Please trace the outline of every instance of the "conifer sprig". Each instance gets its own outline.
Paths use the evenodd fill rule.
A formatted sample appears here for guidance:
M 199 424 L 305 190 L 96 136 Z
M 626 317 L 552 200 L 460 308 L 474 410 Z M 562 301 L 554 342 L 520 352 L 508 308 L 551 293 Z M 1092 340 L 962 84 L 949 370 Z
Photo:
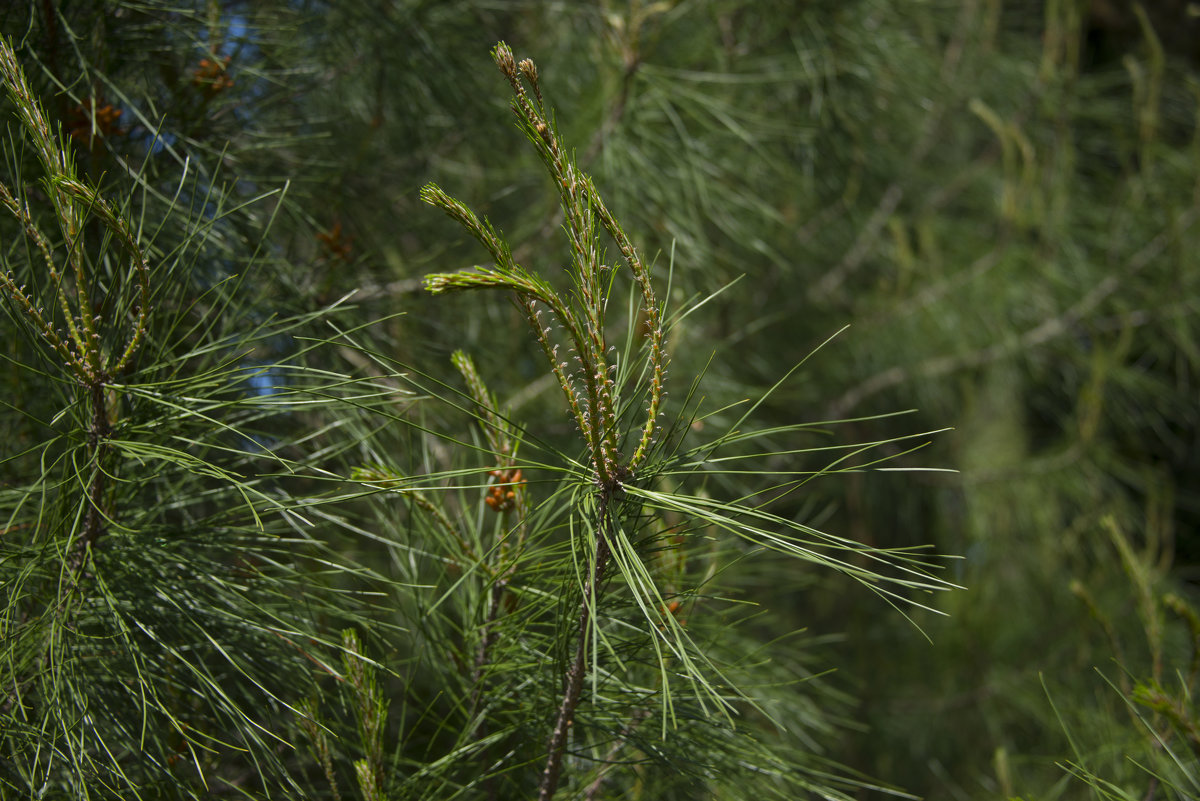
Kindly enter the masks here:
M 680 681 L 691 689 L 700 709 L 730 722 L 748 697 L 694 639 L 679 617 L 677 576 L 667 578 L 642 550 L 657 520 L 684 519 L 688 529 L 729 533 L 759 549 L 770 550 L 844 573 L 895 605 L 911 593 L 947 589 L 950 585 L 929 574 L 934 565 L 905 549 L 877 549 L 828 535 L 770 511 L 752 495 L 732 503 L 654 486 L 656 481 L 707 470 L 714 449 L 756 436 L 741 430 L 742 424 L 782 382 L 748 407 L 727 433 L 707 445 L 687 450 L 656 447 L 667 363 L 664 316 L 646 263 L 603 201 L 591 178 L 580 170 L 564 145 L 546 108 L 537 69 L 529 59 L 517 62 L 508 46 L 501 42 L 492 55 L 512 89 L 512 110 L 554 184 L 563 213 L 570 258 L 565 270 L 571 288 L 564 292 L 517 264 L 499 232 L 435 184 L 425 186 L 422 198 L 462 224 L 491 254 L 494 264 L 425 276 L 426 288 L 434 294 L 470 289 L 498 289 L 511 292 L 546 358 L 586 445 L 591 482 L 568 483 L 550 501 L 569 506 L 573 575 L 571 598 L 579 600 L 574 619 L 560 621 L 559 631 L 566 639 L 560 695 L 552 721 L 538 791 L 539 801 L 552 800 L 564 775 L 564 758 L 585 698 L 586 677 L 623 676 L 627 649 L 610 630 L 610 598 L 617 592 L 645 624 L 643 645 L 651 654 L 657 680 L 655 689 L 640 688 L 633 694 L 661 705 L 664 725 L 680 725 L 672 695 Z M 469 358 L 457 352 L 453 361 L 463 375 L 502 479 L 524 433 L 508 424 Z M 608 345 L 606 311 L 615 283 L 602 246 L 603 236 L 613 241 L 633 278 L 624 355 L 613 356 Z M 498 641 L 497 601 L 522 574 L 516 560 L 507 572 L 486 571 L 493 583 L 476 662 L 473 709 L 477 708 L 480 667 Z M 764 492 L 764 497 L 779 496 L 797 485 L 790 471 L 768 472 L 789 481 Z M 647 711 L 637 707 L 616 726 L 627 737 Z M 645 419 L 632 413 L 631 397 L 646 396 Z M 842 462 L 882 443 L 849 446 Z M 627 432 L 635 448 L 627 458 L 617 447 Z M 798 449 L 728 458 L 785 457 Z M 802 430 L 802 424 L 772 429 L 772 437 Z M 646 361 L 640 374 L 629 366 L 638 350 Z M 804 474 L 809 477 L 842 468 L 835 464 Z M 664 552 L 684 547 L 684 538 L 663 546 Z M 554 342 L 556 326 L 566 335 L 563 343 Z M 481 734 L 486 730 L 477 722 L 471 730 Z
M 435 294 L 455 289 L 500 288 L 512 291 L 556 377 L 588 447 L 595 483 L 593 549 L 587 563 L 573 654 L 565 675 L 563 693 L 547 745 L 547 756 L 538 795 L 544 801 L 556 795 L 567 738 L 582 695 L 584 677 L 594 655 L 592 644 L 601 588 L 606 582 L 611 553 L 610 537 L 618 536 L 620 492 L 644 458 L 654 434 L 663 393 L 666 357 L 663 346 L 662 315 L 644 262 L 605 207 L 591 179 L 580 171 L 567 153 L 546 111 L 536 66 L 529 59 L 517 63 L 509 46 L 500 42 L 492 55 L 513 90 L 512 106 L 519 123 L 538 152 L 558 192 L 565 217 L 571 260 L 567 272 L 575 290 L 566 300 L 545 281 L 533 277 L 513 262 L 511 251 L 493 228 L 435 185 L 426 185 L 421 197 L 461 223 L 491 253 L 496 265 L 461 272 L 426 276 L 426 287 Z M 647 415 L 634 454 L 627 460 L 618 451 L 618 395 L 606 337 L 605 313 L 611 284 L 599 237 L 601 227 L 614 239 L 632 272 L 646 311 L 651 369 Z M 573 367 L 559 358 L 550 327 L 543 325 L 539 305 L 549 308 L 556 323 L 566 332 Z M 477 401 L 491 401 L 485 394 L 476 391 Z M 463 371 L 471 385 L 473 370 Z M 460 359 L 460 370 L 470 363 Z
M 108 440 L 116 420 L 106 388 L 127 367 L 145 338 L 150 311 L 149 267 L 131 224 L 96 191 L 77 177 L 71 151 L 49 125 L 46 114 L 31 91 L 9 40 L 0 36 L 0 77 L 28 139 L 32 141 L 44 174 L 43 183 L 55 211 L 71 280 L 59 272 L 53 253 L 27 205 L 9 188 L 0 184 L 0 203 L 15 217 L 41 257 L 68 333 L 63 336 L 35 299 L 6 272 L 0 280 L 0 286 L 16 304 L 29 326 L 61 357 L 64 367 L 86 391 L 92 420 L 88 433 L 90 472 L 84 530 L 69 561 L 72 573 L 78 574 L 105 529 L 112 512 L 103 508 L 108 475 Z M 94 265 L 102 263 L 101 254 L 89 254 L 84 227 L 86 220 L 95 218 L 131 258 L 130 280 L 137 286 L 137 298 L 132 323 L 123 319 L 106 320 L 100 309 Z M 122 344 L 107 349 L 102 340 L 102 328 L 108 325 Z
M 547 282 L 533 277 L 513 262 L 511 250 L 490 225 L 432 183 L 422 190 L 422 198 L 460 222 L 484 245 L 495 260 L 495 266 L 426 276 L 426 287 L 435 294 L 456 289 L 501 288 L 514 292 L 548 360 L 589 447 L 598 483 L 613 487 L 643 464 L 655 434 L 663 396 L 667 360 L 661 309 L 645 263 L 603 201 L 590 176 L 583 173 L 568 154 L 545 107 L 536 66 L 529 58 L 517 63 L 509 46 L 500 42 L 493 52 L 495 62 L 513 89 L 512 108 L 523 131 L 538 152 L 558 192 L 565 217 L 571 261 L 567 270 L 575 289 L 571 301 L 564 301 Z M 618 452 L 618 400 L 605 332 L 605 312 L 610 284 L 599 233 L 601 228 L 612 238 L 631 271 L 642 300 L 651 369 L 646 414 L 635 449 L 627 459 Z M 563 363 L 536 306 L 540 303 L 548 307 L 569 338 L 569 361 Z M 575 388 L 582 385 L 582 398 Z
M 197 798 L 234 786 L 240 794 L 301 796 L 285 744 L 301 698 L 331 663 L 316 618 L 339 614 L 313 577 L 347 564 L 334 555 L 316 572 L 300 564 L 317 544 L 292 487 L 298 465 L 335 457 L 347 445 L 322 441 L 337 425 L 319 416 L 354 381 L 340 374 L 260 361 L 331 311 L 277 314 L 243 279 L 261 259 L 251 253 L 262 224 L 253 200 L 234 209 L 206 165 L 163 176 L 158 152 L 101 187 L 75 166 L 79 140 L 58 132 L 54 110 L 39 103 L 7 40 L 0 37 L 0 76 L 16 125 L 3 159 L 0 195 L 6 226 L 0 289 L 10 384 L 3 431 L 22 444 L 0 457 L 2 607 L 0 614 L 0 796 Z M 43 11 L 53 22 L 69 12 L 48 2 Z M 381 776 L 378 754 L 369 755 L 369 781 Z M 315 425 L 293 428 L 288 421 L 304 417 Z M 79 163 L 98 164 L 96 148 Z

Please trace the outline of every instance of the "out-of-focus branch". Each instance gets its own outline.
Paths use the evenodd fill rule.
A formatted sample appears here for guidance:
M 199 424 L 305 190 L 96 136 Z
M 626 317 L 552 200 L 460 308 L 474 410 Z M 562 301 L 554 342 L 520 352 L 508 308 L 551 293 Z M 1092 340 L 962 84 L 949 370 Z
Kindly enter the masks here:
M 884 390 L 914 378 L 934 378 L 956 371 L 980 366 L 1044 344 L 1071 331 L 1074 326 L 1127 281 L 1138 274 L 1163 252 L 1173 239 L 1192 227 L 1200 216 L 1200 209 L 1192 208 L 1178 216 L 1161 232 L 1130 258 L 1124 269 L 1105 278 L 1060 315 L 1046 321 L 1019 335 L 966 354 L 933 358 L 908 368 L 897 366 L 877 373 L 846 392 L 830 405 L 830 414 L 840 418 L 851 412 L 864 400 Z

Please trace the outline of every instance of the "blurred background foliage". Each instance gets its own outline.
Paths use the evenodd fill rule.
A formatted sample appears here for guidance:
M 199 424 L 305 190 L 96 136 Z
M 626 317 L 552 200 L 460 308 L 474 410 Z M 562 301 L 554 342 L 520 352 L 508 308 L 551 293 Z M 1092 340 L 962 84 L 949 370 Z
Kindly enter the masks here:
M 729 286 L 673 331 L 673 393 L 705 369 L 709 408 L 761 393 L 819 344 L 849 324 L 759 410 L 767 424 L 856 418 L 908 409 L 910 414 L 849 424 L 837 436 L 864 441 L 951 427 L 897 465 L 951 468 L 958 472 L 858 473 L 803 486 L 775 507 L 818 514 L 827 530 L 881 546 L 926 544 L 961 556 L 949 578 L 968 589 L 938 597 L 909 627 L 896 613 L 800 567 L 760 560 L 741 581 L 742 598 L 764 604 L 763 632 L 802 627 L 824 645 L 803 657 L 848 699 L 837 712 L 856 723 L 822 733 L 825 756 L 926 798 L 1198 797 L 1193 608 L 1200 579 L 1200 308 L 1200 10 L 1183 0 L 1131 3 L 1115 0 L 678 0 L 570 3 L 523 0 L 392 0 L 171 3 L 46 1 L 8 4 L 1 22 L 44 105 L 74 145 L 81 171 L 102 186 L 145 193 L 144 223 L 172 253 L 197 225 L 211 227 L 184 280 L 201 290 L 255 262 L 242 279 L 239 326 L 317 311 L 353 292 L 336 323 L 343 328 L 381 321 L 355 334 L 373 350 L 453 384 L 450 352 L 465 347 L 502 403 L 527 419 L 555 406 L 517 313 L 502 297 L 424 298 L 419 276 L 474 264 L 478 247 L 417 197 L 421 185 L 435 180 L 504 230 L 520 262 L 549 274 L 565 259 L 555 198 L 516 129 L 487 52 L 500 39 L 536 61 L 565 137 L 635 241 L 652 255 L 673 307 Z M 284 363 L 304 347 L 303 326 L 323 327 L 323 315 L 255 344 L 256 364 Z M 367 375 L 386 371 L 346 346 L 313 358 Z M 548 412 L 542 436 L 566 440 L 573 433 L 563 415 Z M 262 434 L 288 441 L 306 426 L 304 417 Z M 384 556 L 356 540 L 341 545 L 367 564 Z M 24 418 L 4 416 L 6 441 L 22 442 Z M 168 202 L 181 184 L 193 199 L 187 215 Z

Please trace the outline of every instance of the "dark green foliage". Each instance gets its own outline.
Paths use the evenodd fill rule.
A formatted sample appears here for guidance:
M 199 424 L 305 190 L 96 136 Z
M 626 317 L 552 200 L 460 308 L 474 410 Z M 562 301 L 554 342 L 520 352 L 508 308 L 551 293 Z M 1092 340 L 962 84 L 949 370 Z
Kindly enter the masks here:
M 667 2 L 45 2 L 11 3 L 0 19 L 16 57 L 6 76 L 0 234 L 4 398 L 0 471 L 0 797 L 535 798 L 642 798 L 875 797 L 875 780 L 930 798 L 1191 798 L 1197 796 L 1197 495 L 1200 110 L 1194 15 L 1184 2 L 1037 1 Z M 901 568 L 928 569 L 921 547 L 964 556 L 931 578 Z M 486 57 L 503 40 L 518 54 L 498 74 Z M 545 780 L 561 742 L 560 779 Z

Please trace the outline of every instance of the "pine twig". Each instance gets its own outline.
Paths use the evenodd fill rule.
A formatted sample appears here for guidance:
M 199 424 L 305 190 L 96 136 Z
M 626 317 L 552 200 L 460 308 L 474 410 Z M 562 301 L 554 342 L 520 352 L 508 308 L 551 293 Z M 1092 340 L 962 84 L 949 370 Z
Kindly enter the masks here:
M 574 721 L 574 715 L 580 701 L 584 677 L 587 670 L 589 633 L 599 596 L 599 588 L 603 582 L 610 555 L 607 534 L 610 497 L 602 492 L 593 574 L 585 587 L 579 616 L 578 635 L 574 657 L 566 676 L 564 692 L 547 748 L 547 759 L 539 789 L 538 801 L 550 801 L 556 793 L 561 774 L 563 755 L 568 735 Z

